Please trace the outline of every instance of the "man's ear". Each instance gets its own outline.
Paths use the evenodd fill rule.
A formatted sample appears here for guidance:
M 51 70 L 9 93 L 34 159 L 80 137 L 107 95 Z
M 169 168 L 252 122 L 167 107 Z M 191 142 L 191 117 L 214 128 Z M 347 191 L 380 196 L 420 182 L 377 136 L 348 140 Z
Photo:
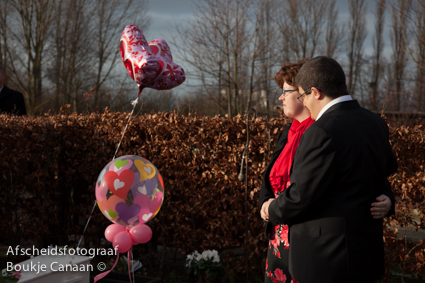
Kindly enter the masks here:
M 316 100 L 320 100 L 324 98 L 323 92 L 322 94 L 320 91 L 320 90 L 314 87 L 311 87 L 311 95 L 313 95 Z

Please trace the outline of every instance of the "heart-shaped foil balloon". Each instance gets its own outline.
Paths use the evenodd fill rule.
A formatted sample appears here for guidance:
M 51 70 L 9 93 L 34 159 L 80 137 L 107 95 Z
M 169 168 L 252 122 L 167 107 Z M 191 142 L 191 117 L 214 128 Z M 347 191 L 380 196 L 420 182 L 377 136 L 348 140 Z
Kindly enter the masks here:
M 155 39 L 148 43 L 152 51 L 157 57 L 159 61 L 160 67 L 160 72 L 158 76 L 151 82 L 145 87 L 147 87 L 159 90 L 168 90 L 177 86 L 181 84 L 185 81 L 185 74 L 183 68 L 173 62 L 173 60 L 170 49 L 167 43 L 162 39 Z
M 136 25 L 127 25 L 121 35 L 120 46 L 120 54 L 124 64 L 130 76 L 140 87 L 145 86 L 155 79 L 159 74 L 161 70 L 158 58 L 154 55 L 141 30 Z

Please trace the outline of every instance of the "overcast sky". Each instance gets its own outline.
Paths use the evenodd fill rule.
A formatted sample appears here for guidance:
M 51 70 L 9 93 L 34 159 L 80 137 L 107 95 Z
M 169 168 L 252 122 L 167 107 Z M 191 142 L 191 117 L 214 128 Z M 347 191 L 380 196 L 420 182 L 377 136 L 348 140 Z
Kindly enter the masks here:
M 184 42 L 181 42 L 176 46 L 172 44 L 173 38 L 177 34 L 176 27 L 178 25 L 182 25 L 184 26 L 193 15 L 194 7 L 193 0 L 149 0 L 148 10 L 151 20 L 147 30 L 143 31 L 148 42 L 156 38 L 162 38 L 169 43 L 175 63 L 179 64 L 187 71 L 189 79 L 178 90 L 185 90 L 189 85 L 193 85 L 195 82 L 190 79 L 190 66 L 187 66 L 185 62 L 179 62 L 179 49 L 184 48 L 180 45 L 184 45 Z M 371 39 L 374 34 L 374 17 L 373 13 L 375 9 L 375 1 L 366 1 L 368 9 L 367 21 L 368 31 L 368 36 L 365 42 L 365 55 L 371 55 L 373 50 L 372 49 Z M 337 0 L 337 6 L 339 13 L 339 17 L 342 22 L 346 22 L 349 16 L 348 4 L 348 0 Z M 385 47 L 384 53 L 389 53 L 391 49 L 388 42 Z M 388 22 L 390 16 L 386 15 L 386 21 Z M 387 31 L 388 33 L 388 26 L 386 26 Z M 344 57 L 343 53 L 340 57 Z
M 184 25 L 193 15 L 194 6 L 193 4 L 193 0 L 149 0 L 149 13 L 151 17 L 150 25 L 148 29 L 145 33 L 148 41 L 157 37 L 161 37 L 166 40 L 172 35 L 176 33 L 176 25 Z M 375 9 L 375 1 L 366 1 L 367 7 L 368 9 L 367 22 L 369 30 L 368 37 L 365 43 L 365 49 L 371 48 L 371 39 L 374 33 L 374 17 L 373 13 Z M 337 0 L 337 6 L 339 13 L 339 18 L 344 22 L 349 18 L 348 0 Z M 386 22 L 390 18 L 386 15 Z

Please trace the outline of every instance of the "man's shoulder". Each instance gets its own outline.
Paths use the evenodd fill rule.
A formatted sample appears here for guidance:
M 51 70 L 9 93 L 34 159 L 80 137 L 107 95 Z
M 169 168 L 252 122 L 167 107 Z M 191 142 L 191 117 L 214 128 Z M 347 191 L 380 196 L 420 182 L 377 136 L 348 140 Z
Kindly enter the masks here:
M 22 93 L 16 90 L 10 88 L 5 85 L 4 86 L 4 87 L 2 91 L 8 91 L 6 92 L 14 94 L 18 94 L 22 95 Z
M 323 139 L 327 139 L 331 137 L 332 135 L 332 127 L 329 127 L 329 125 L 328 121 L 319 119 L 317 122 L 315 122 L 311 125 L 309 127 L 303 134 L 303 138 L 306 139 L 313 140 L 317 141 Z
M 310 127 L 305 133 L 309 132 L 310 135 L 320 135 L 320 133 L 332 138 L 337 137 L 338 140 L 350 139 L 353 135 L 357 137 L 366 132 L 387 135 L 388 129 L 387 123 L 377 114 L 369 110 L 362 107 L 332 111 L 323 116 L 310 126 Z
M 21 92 L 14 90 L 10 88 L 5 85 L 4 86 L 2 90 L 2 94 L 3 92 L 7 95 L 13 97 L 22 97 L 23 99 L 23 94 Z
M 327 125 L 331 122 L 332 123 L 339 122 L 342 124 L 346 124 L 347 121 L 355 122 L 361 119 L 366 119 L 372 122 L 373 121 L 380 123 L 386 124 L 385 122 L 378 114 L 360 106 L 359 106 L 356 101 L 349 101 L 345 102 L 340 102 L 340 108 L 335 108 L 330 111 L 325 113 L 319 120 L 314 123 L 318 126 L 322 126 Z M 343 107 L 344 104 L 350 107 Z M 355 102 L 357 105 L 355 108 Z
M 358 115 L 366 121 L 368 122 L 363 125 L 365 127 L 369 127 L 376 128 L 376 127 L 380 128 L 384 128 L 388 131 L 388 126 L 386 121 L 377 113 L 365 108 L 361 107 L 360 107 L 358 111 L 360 112 L 356 115 Z

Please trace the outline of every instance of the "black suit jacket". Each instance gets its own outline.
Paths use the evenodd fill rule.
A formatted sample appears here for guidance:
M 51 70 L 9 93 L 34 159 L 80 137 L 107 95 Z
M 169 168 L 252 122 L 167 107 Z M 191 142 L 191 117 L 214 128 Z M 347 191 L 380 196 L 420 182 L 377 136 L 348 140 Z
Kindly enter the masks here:
M 23 115 L 27 115 L 24 98 L 22 94 L 20 92 L 12 90 L 6 86 L 4 85 L 3 89 L 1 90 L 0 97 L 0 113 L 2 113 L 15 114 L 20 116 Z
M 283 129 L 280 133 L 277 139 L 275 149 L 271 157 L 271 159 L 266 169 L 262 182 L 259 195 L 259 209 L 261 210 L 262 204 L 271 198 L 275 198 L 270 182 L 269 177 L 272 168 L 275 162 L 279 156 L 287 142 L 288 134 L 291 125 L 290 125 Z M 268 239 L 268 235 L 271 230 L 277 223 L 267 222 L 265 224 L 266 228 L 265 229 L 265 238 Z
M 272 222 L 290 224 L 290 248 L 289 269 L 294 278 L 302 283 L 316 282 L 372 282 L 380 278 L 384 272 L 384 253 L 382 220 L 373 219 L 370 212 L 370 206 L 376 197 L 384 193 L 390 195 L 393 205 L 395 201 L 387 177 L 397 170 L 397 162 L 389 142 L 389 132 L 386 123 L 377 115 L 360 107 L 357 101 L 347 101 L 335 105 L 328 109 L 323 116 L 306 130 L 301 139 L 291 169 L 291 185 L 274 201 L 270 204 L 269 213 Z

